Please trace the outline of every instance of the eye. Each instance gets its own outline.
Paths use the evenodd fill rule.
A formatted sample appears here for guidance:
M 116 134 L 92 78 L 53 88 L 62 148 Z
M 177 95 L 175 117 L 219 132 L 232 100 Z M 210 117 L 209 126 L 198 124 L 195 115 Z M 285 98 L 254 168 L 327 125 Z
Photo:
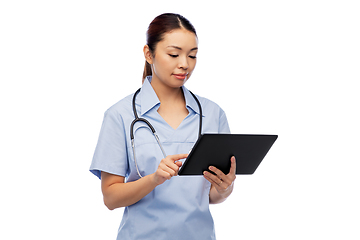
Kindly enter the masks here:
M 170 57 L 175 58 L 179 56 L 177 55 L 175 55 L 169 54 Z
M 196 59 L 196 56 L 188 56 L 192 59 Z

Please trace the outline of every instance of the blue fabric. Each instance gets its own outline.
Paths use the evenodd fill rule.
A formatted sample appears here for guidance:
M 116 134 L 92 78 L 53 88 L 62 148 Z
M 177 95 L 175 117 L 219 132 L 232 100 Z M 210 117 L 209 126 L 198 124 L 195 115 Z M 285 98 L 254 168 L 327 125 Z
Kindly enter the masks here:
M 117 239 L 125 240 L 144 239 L 215 239 L 214 224 L 209 208 L 209 193 L 211 185 L 203 176 L 176 176 L 158 186 L 150 193 L 138 202 L 125 208 L 123 217 L 120 225 Z M 130 125 L 134 118 L 132 107 L 132 93 L 108 109 L 105 114 L 98 142 L 90 169 L 92 173 L 101 179 L 101 171 L 125 177 L 128 183 L 139 179 L 134 162 L 130 138 Z M 145 118 L 154 126 L 165 151 L 169 155 L 184 153 L 189 153 L 198 137 L 199 119 L 199 110 L 196 102 L 188 90 L 182 86 L 189 114 L 175 131 L 157 112 L 160 102 L 151 85 L 151 77 L 147 76 L 141 90 L 136 99 L 136 106 L 139 117 Z M 150 129 L 143 122 L 135 123 L 134 131 L 136 156 L 140 173 L 144 176 L 155 172 L 163 156 L 160 148 Z M 202 133 L 230 133 L 230 131 L 225 113 L 218 105 L 208 99 L 197 96 L 203 109 L 203 124 Z

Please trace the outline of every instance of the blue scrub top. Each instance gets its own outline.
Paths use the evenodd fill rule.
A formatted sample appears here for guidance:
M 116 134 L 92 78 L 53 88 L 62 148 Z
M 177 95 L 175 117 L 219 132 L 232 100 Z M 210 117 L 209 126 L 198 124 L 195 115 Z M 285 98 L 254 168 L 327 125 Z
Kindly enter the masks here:
M 117 239 L 125 240 L 142 239 L 215 239 L 214 223 L 209 208 L 209 193 L 211 185 L 203 176 L 175 176 L 161 185 L 157 186 L 154 190 L 138 202 L 125 208 L 124 213 L 119 229 Z M 134 162 L 130 136 L 130 125 L 134 118 L 132 107 L 133 93 L 118 102 L 106 111 L 90 170 L 97 177 L 101 178 L 101 171 L 126 177 L 125 182 L 131 182 L 139 179 Z M 199 111 L 197 103 L 188 90 L 182 86 L 189 114 L 175 131 L 157 112 L 160 102 L 150 83 L 152 76 L 148 76 L 145 80 L 140 92 L 136 98 L 136 108 L 139 116 L 148 120 L 155 128 L 166 154 L 171 155 L 189 152 L 198 138 L 199 120 Z M 154 173 L 163 157 L 162 152 L 150 129 L 144 123 L 140 122 L 134 125 L 135 149 L 139 170 L 142 176 Z M 201 104 L 203 112 L 203 122 L 202 133 L 230 133 L 226 116 L 223 110 L 216 104 L 208 99 L 197 96 Z

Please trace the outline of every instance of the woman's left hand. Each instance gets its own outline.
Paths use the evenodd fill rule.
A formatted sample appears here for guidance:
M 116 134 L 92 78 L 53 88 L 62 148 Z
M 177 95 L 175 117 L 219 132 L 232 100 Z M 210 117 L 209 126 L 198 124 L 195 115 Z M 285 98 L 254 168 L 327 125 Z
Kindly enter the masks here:
M 212 185 L 222 197 L 227 198 L 230 194 L 232 191 L 232 187 L 234 182 L 236 178 L 236 161 L 235 156 L 231 157 L 231 167 L 229 172 L 226 176 L 221 170 L 213 166 L 208 167 L 215 175 L 207 171 L 204 171 L 204 176 Z

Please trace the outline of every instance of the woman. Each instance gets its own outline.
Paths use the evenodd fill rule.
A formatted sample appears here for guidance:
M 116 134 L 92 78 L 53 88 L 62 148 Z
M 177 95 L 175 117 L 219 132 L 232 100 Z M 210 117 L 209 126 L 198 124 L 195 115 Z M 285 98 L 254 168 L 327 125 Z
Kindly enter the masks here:
M 117 234 L 119 239 L 215 239 L 214 224 L 209 209 L 209 203 L 221 203 L 232 193 L 236 167 L 235 158 L 231 157 L 231 166 L 230 173 L 226 175 L 214 167 L 209 167 L 213 173 L 205 171 L 203 176 L 181 177 L 177 176 L 178 171 L 198 137 L 200 107 L 196 101 L 200 102 L 202 109 L 202 133 L 230 133 L 229 127 L 224 111 L 216 104 L 204 98 L 194 97 L 184 86 L 195 68 L 198 45 L 196 31 L 189 21 L 179 14 L 162 14 L 154 19 L 149 26 L 147 33 L 147 43 L 143 50 L 146 61 L 142 89 L 134 98 L 133 94 L 121 100 L 106 111 L 90 171 L 100 178 L 105 205 L 111 210 L 125 206 L 124 215 Z M 130 126 L 134 119 L 134 113 L 150 122 L 156 131 L 159 143 L 149 128 L 143 121 L 136 122 L 131 130 Z M 134 149 L 130 138 L 131 131 L 134 135 Z M 135 109 L 131 106 L 135 100 Z

